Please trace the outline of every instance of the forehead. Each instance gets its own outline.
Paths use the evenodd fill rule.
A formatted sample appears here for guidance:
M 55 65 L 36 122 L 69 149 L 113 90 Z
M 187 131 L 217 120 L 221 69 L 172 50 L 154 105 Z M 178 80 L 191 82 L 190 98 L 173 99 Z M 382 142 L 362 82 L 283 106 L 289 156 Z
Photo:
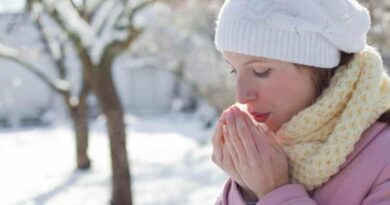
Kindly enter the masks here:
M 228 63 L 232 65 L 237 65 L 248 64 L 256 62 L 257 63 L 277 63 L 278 61 L 276 60 L 263 57 L 253 56 L 247 55 L 229 51 L 225 51 L 221 52 L 223 53 L 224 60 Z
M 306 69 L 297 69 L 303 71 L 310 70 L 312 69 L 307 69 L 312 67 L 308 66 L 304 66 L 284 61 L 262 57 L 246 55 L 234 52 L 228 51 L 223 51 L 223 56 L 225 61 L 229 64 L 235 68 L 245 67 L 245 66 L 256 63 L 259 64 L 263 64 L 268 66 L 272 66 L 273 68 L 278 70 L 280 69 L 284 71 L 290 71 L 286 73 L 288 73 L 292 70 L 296 70 L 294 69 L 288 69 L 291 68 L 296 68 L 301 67 Z

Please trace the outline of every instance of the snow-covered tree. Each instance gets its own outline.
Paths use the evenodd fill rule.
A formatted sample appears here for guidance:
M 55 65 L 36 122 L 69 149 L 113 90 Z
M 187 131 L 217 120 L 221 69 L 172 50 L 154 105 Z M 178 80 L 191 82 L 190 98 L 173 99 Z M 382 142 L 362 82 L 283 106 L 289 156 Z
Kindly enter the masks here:
M 89 86 L 86 81 L 82 81 L 80 91 L 76 94 L 72 94 L 72 87 L 76 86 L 69 81 L 69 65 L 66 65 L 65 48 L 64 43 L 58 35 L 53 35 L 53 33 L 43 22 L 43 13 L 34 8 L 28 7 L 26 13 L 32 18 L 24 20 L 29 24 L 31 20 L 40 35 L 39 35 L 44 47 L 44 54 L 48 55 L 54 67 L 57 74 L 56 79 L 43 72 L 43 69 L 32 63 L 26 54 L 26 53 L 16 48 L 9 47 L 5 45 L 0 45 L 0 57 L 8 59 L 13 61 L 25 68 L 36 76 L 50 88 L 57 92 L 62 98 L 70 116 L 73 122 L 75 134 L 76 150 L 76 163 L 77 169 L 89 169 L 91 163 L 87 153 L 88 145 L 88 127 L 87 112 L 88 110 L 86 100 L 90 90 Z M 24 15 L 23 12 L 17 15 Z
M 83 0 L 79 1 L 67 0 L 28 0 L 29 7 L 40 12 L 49 17 L 51 21 L 55 23 L 72 46 L 76 53 L 81 65 L 83 76 L 83 83 L 90 87 L 93 92 L 96 96 L 101 110 L 106 119 L 110 143 L 112 170 L 112 197 L 111 204 L 116 205 L 122 204 L 131 205 L 132 203 L 130 170 L 127 156 L 125 127 L 124 122 L 124 113 L 114 83 L 112 72 L 112 66 L 114 61 L 122 52 L 126 51 L 139 36 L 142 32 L 142 27 L 135 24 L 135 18 L 140 11 L 156 1 L 154 0 L 134 1 L 120 0 Z
M 214 32 L 216 16 L 223 1 L 217 0 L 208 1 L 204 0 L 177 0 L 166 4 L 162 4 L 154 10 L 155 14 L 158 18 L 153 22 L 148 24 L 142 36 L 137 41 L 133 47 L 132 55 L 136 53 L 138 58 L 149 58 L 154 59 L 151 66 L 167 69 L 176 75 L 179 79 L 192 87 L 196 94 L 200 96 L 218 111 L 222 111 L 229 105 L 234 104 L 234 80 L 229 72 L 227 65 L 223 60 L 221 54 L 214 48 Z

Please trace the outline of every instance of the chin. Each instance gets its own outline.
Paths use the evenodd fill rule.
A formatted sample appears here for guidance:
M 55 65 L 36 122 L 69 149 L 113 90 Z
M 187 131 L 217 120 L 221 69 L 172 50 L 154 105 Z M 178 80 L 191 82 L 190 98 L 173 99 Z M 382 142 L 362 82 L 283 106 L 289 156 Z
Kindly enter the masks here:
M 281 128 L 281 124 L 277 123 L 273 123 L 272 121 L 268 120 L 265 122 L 264 123 L 272 132 L 276 132 Z

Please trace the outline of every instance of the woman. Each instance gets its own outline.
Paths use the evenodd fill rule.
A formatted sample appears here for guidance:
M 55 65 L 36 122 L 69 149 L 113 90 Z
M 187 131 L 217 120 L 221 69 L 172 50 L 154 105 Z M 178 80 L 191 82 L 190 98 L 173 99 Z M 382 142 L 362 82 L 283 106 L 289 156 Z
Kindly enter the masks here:
M 231 106 L 222 114 L 213 137 L 213 161 L 230 176 L 216 204 L 221 205 L 268 204 L 300 204 L 348 205 L 357 204 L 390 204 L 390 128 L 388 124 L 390 120 L 390 80 L 383 68 L 380 56 L 375 50 L 366 44 L 366 34 L 370 27 L 369 11 L 353 0 L 227 0 L 220 11 L 217 23 L 215 44 L 231 67 L 236 80 L 236 97 L 238 104 Z

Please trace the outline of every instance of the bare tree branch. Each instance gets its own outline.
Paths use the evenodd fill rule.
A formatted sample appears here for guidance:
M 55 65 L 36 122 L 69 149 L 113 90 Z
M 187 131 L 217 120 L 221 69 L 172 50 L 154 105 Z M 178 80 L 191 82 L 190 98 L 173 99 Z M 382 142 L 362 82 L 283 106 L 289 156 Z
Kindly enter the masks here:
M 69 87 L 67 83 L 62 80 L 53 80 L 42 72 L 41 70 L 34 65 L 30 63 L 22 57 L 23 55 L 21 52 L 15 49 L 8 47 L 4 45 L 0 45 L 0 57 L 11 60 L 21 65 L 27 69 L 39 78 L 44 82 L 50 87 L 55 90 L 61 93 L 69 92 Z

